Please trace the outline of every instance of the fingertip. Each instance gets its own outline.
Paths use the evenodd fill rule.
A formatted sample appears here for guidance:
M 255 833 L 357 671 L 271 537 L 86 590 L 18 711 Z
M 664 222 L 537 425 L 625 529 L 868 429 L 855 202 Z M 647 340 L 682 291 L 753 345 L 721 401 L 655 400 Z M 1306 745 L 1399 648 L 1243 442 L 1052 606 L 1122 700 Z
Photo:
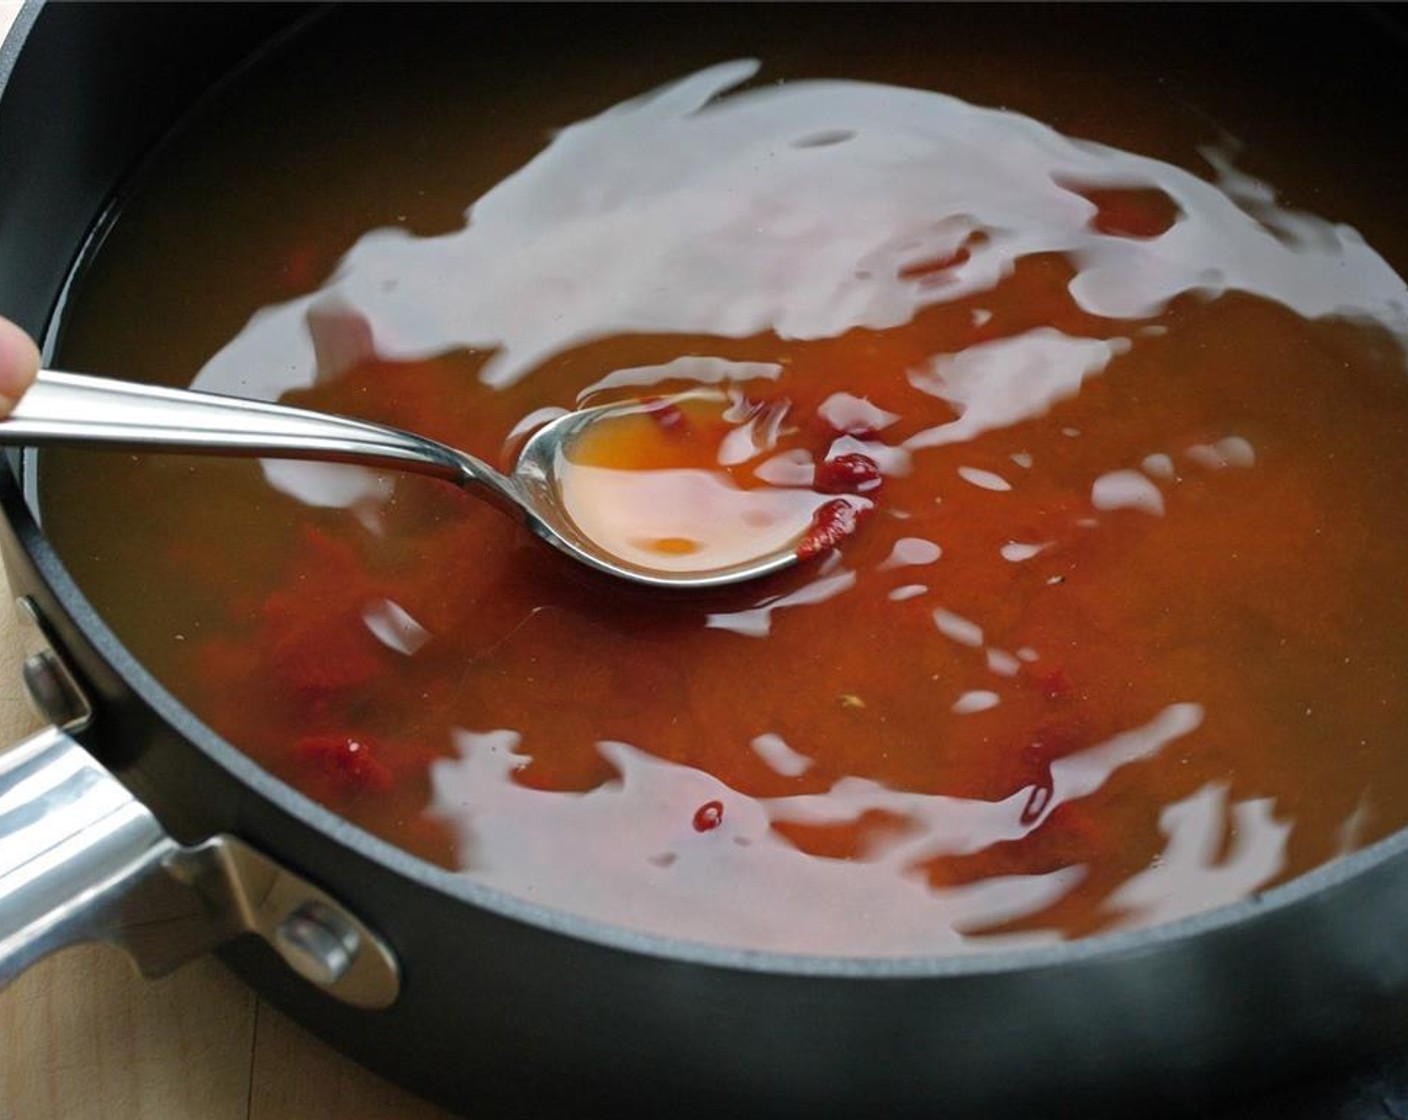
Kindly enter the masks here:
M 40 357 L 35 343 L 22 329 L 0 316 L 0 400 L 11 402 L 16 401 L 34 381 L 40 365 Z

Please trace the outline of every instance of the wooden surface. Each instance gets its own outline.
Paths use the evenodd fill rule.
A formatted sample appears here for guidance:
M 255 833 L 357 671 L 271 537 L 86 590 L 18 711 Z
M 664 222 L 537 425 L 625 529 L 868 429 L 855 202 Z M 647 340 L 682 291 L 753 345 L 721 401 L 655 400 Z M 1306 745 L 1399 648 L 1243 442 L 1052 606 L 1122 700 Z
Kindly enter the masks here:
M 60 954 L 31 969 L 0 995 L 0 1119 L 13 1120 L 441 1120 L 449 1115 L 381 1080 L 337 1054 L 263 1002 L 212 959 L 204 959 L 159 982 L 143 981 L 118 951 L 84 945 Z M 8 589 L 0 579 L 0 748 L 10 745 L 38 726 L 23 696 L 18 669 L 18 642 Z M 9 29 L 21 6 L 14 0 L 0 0 L 0 40 Z M 21 153 L 4 152 L 0 159 L 24 158 Z

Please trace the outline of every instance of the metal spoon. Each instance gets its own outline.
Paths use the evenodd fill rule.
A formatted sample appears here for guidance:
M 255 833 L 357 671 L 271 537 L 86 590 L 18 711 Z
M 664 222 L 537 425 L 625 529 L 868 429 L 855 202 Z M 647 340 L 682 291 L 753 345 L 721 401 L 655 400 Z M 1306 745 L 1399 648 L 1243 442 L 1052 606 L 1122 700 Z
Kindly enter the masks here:
M 221 395 L 45 370 L 0 427 L 0 444 L 33 446 L 57 444 L 248 457 L 309 459 L 404 470 L 451 481 L 519 519 L 532 532 L 568 556 L 596 570 L 636 584 L 670 589 L 701 589 L 728 585 L 775 573 L 799 561 L 797 542 L 729 566 L 687 570 L 648 567 L 615 554 L 580 530 L 564 508 L 557 477 L 565 447 L 589 425 L 630 405 L 612 404 L 567 413 L 536 430 L 522 448 L 512 474 L 504 475 L 472 456 L 447 445 L 396 428 L 342 416 Z

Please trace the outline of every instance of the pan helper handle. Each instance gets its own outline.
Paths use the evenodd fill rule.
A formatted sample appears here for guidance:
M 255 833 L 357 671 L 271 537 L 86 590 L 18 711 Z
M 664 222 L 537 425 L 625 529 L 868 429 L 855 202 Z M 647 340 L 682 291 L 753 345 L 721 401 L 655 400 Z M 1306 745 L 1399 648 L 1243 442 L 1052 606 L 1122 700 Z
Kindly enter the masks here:
M 159 977 L 242 933 L 260 934 L 299 975 L 347 1004 L 370 1009 L 389 1007 L 400 993 L 397 959 L 374 932 L 334 899 L 237 838 L 223 834 L 191 848 L 177 843 L 143 804 L 63 728 L 49 727 L 0 754 L 0 987 L 47 954 L 74 943 L 103 940 L 125 950 L 143 975 Z M 73 687 L 48 676 L 57 663 L 49 651 L 30 658 L 25 678 L 40 707 L 49 708 Z M 81 722 L 80 709 L 70 705 L 71 723 Z

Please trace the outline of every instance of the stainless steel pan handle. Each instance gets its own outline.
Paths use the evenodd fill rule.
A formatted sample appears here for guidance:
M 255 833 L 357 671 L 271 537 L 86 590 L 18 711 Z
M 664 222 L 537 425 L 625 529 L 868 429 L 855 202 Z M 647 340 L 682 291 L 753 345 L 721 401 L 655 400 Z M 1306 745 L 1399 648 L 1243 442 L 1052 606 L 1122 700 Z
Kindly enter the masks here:
M 243 932 L 261 935 L 299 975 L 346 1003 L 365 1008 L 386 1008 L 398 998 L 400 981 L 396 958 L 380 938 L 338 901 L 237 838 L 223 834 L 191 848 L 179 844 L 167 834 L 154 815 L 65 730 L 54 725 L 0 754 L 0 987 L 47 954 L 79 941 L 106 941 L 127 951 L 142 974 L 159 977 Z M 72 726 L 85 722 L 84 704 L 75 702 L 74 686 L 52 649 L 44 649 L 26 662 L 26 682 L 38 705 Z

